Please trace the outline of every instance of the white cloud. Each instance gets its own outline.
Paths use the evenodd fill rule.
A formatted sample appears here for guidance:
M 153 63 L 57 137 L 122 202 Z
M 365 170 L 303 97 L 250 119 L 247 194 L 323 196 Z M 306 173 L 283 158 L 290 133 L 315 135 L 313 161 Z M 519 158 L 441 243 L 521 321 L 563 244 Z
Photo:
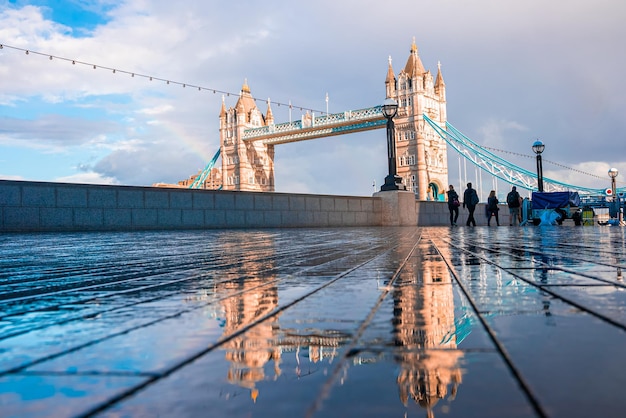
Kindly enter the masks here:
M 1 174 L 0 175 L 0 179 L 5 180 L 17 180 L 15 181 L 25 180 L 25 178 L 21 176 L 17 175 Z
M 484 146 L 500 148 L 505 148 L 510 141 L 510 132 L 527 132 L 528 128 L 524 126 L 520 123 L 515 121 L 490 119 L 485 121 L 483 125 L 479 129 L 479 138 L 471 138 L 475 141 Z
M 120 183 L 114 178 L 101 176 L 100 174 L 92 172 L 85 172 L 83 173 L 77 173 L 73 175 L 61 177 L 54 179 L 55 182 L 70 183 L 94 184 L 115 185 Z
M 171 111 L 175 108 L 170 104 L 161 104 L 163 105 L 138 110 L 137 113 L 142 114 L 153 116 L 156 115 L 160 115 Z M 155 123 L 155 121 L 150 121 L 150 123 Z
M 536 136 L 546 143 L 545 158 L 574 167 L 593 161 L 607 161 L 626 152 L 626 142 L 620 139 L 626 127 L 626 83 L 621 73 L 626 64 L 620 41 L 626 38 L 626 25 L 622 24 L 626 3 L 616 0 L 598 0 L 594 5 L 578 0 L 566 3 L 532 0 L 514 3 L 483 0 L 434 2 L 398 0 L 390 8 L 372 0 L 318 1 L 313 8 L 310 3 L 292 3 L 287 6 L 264 2 L 184 2 L 134 0 L 107 7 L 108 21 L 89 33 L 78 33 L 46 19 L 38 7 L 0 4 L 0 43 L 119 69 L 115 72 L 14 50 L 0 49 L 0 110 L 7 110 L 0 125 L 0 143 L 74 155 L 76 161 L 90 161 L 95 174 L 126 184 L 150 184 L 160 181 L 182 180 L 204 165 L 217 149 L 221 95 L 120 73 L 124 70 L 225 91 L 237 92 L 246 77 L 256 97 L 324 110 L 324 93 L 329 92 L 331 112 L 368 107 L 382 102 L 388 55 L 392 55 L 394 68 L 398 73 L 408 55 L 411 40 L 414 35 L 425 67 L 434 71 L 440 59 L 446 81 L 450 122 L 478 143 L 526 154 Z M 386 168 L 384 133 L 377 131 L 334 140 L 315 140 L 310 143 L 277 147 L 276 174 L 279 190 L 333 193 L 370 194 L 372 180 L 383 181 Z M 288 119 L 287 108 L 271 105 L 278 123 Z M 586 181 L 560 169 L 549 173 L 574 181 Z M 51 161 L 50 178 L 71 177 L 53 174 L 58 165 Z M 237 97 L 226 97 L 227 106 L 234 106 Z M 531 169 L 533 160 L 520 160 Z M 300 119 L 300 112 L 293 111 L 293 119 Z

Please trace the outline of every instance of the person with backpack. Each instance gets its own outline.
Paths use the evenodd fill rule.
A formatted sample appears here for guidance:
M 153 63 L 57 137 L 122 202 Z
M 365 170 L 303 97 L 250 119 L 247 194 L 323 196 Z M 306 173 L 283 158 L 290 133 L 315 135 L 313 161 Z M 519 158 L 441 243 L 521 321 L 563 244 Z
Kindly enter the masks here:
M 474 218 L 474 213 L 476 206 L 479 202 L 478 196 L 476 192 L 472 187 L 472 182 L 467 183 L 467 188 L 464 192 L 463 204 L 463 208 L 467 207 L 468 211 L 468 217 L 466 222 L 466 226 L 476 226 L 476 222 Z
M 451 226 L 455 226 L 459 215 L 459 205 L 460 207 L 459 197 L 457 193 L 454 189 L 454 185 L 449 185 L 449 189 L 446 193 L 448 198 L 448 207 L 450 214 L 450 222 Z
M 519 221 L 520 211 L 520 196 L 516 189 L 516 186 L 513 186 L 511 191 L 507 195 L 507 204 L 509 208 L 510 218 L 510 226 L 517 226 Z
M 487 218 L 488 216 L 487 225 L 490 227 L 491 217 L 494 216 L 496 221 L 497 226 L 499 226 L 499 221 L 498 210 L 499 212 L 498 204 L 499 202 L 496 196 L 495 190 L 491 190 L 488 198 L 487 205 Z

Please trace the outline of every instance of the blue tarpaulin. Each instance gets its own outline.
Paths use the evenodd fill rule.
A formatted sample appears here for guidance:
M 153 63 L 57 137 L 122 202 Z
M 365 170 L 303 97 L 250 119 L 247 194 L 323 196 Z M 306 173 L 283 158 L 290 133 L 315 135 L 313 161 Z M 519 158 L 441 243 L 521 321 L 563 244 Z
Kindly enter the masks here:
M 571 192 L 568 191 L 564 192 L 532 192 L 532 210 L 543 209 L 553 209 L 571 207 L 576 207 L 580 205 L 580 198 L 577 192 Z

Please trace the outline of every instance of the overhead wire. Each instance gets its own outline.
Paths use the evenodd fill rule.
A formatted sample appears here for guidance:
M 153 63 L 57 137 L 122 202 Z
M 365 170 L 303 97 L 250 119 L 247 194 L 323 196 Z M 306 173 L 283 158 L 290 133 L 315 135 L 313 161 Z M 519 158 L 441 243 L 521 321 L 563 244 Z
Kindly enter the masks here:
M 41 52 L 5 44 L 0 44 L 0 50 L 6 48 L 24 52 L 26 56 L 32 54 L 50 58 L 48 60 L 60 60 L 70 62 L 74 65 L 82 65 L 90 67 L 94 69 L 101 69 L 111 71 L 114 75 L 119 73 L 129 75 L 133 77 L 148 79 L 150 81 L 157 81 L 164 82 L 168 85 L 179 85 L 185 88 L 197 89 L 199 91 L 208 91 L 214 94 L 218 93 L 228 96 L 233 96 L 238 97 L 242 93 L 235 93 L 223 90 L 201 86 L 195 84 L 171 80 L 155 76 L 98 64 L 86 62 L 79 60 Z M 278 108 L 282 105 L 292 109 L 298 109 L 301 111 L 309 111 L 313 113 L 324 114 L 328 114 L 327 112 L 304 106 L 293 105 L 291 102 L 287 103 L 276 101 L 270 101 L 271 104 L 276 104 Z M 255 102 L 259 101 L 263 103 L 269 101 L 269 99 L 263 99 L 252 96 L 252 98 Z
M 606 177 L 604 177 L 567 166 L 563 164 L 555 162 L 542 158 L 542 162 L 551 164 L 559 167 L 585 175 L 603 180 L 606 180 Z M 537 158 L 531 155 L 500 149 L 486 146 L 482 146 L 482 148 L 502 153 L 533 159 Z M 618 183 L 622 183 L 626 184 L 626 183 L 618 181 Z

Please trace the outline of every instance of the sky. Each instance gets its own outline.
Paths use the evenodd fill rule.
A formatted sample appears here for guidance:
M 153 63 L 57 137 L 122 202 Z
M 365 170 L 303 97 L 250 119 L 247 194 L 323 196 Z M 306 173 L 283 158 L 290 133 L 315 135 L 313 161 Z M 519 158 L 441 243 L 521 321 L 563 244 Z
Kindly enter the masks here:
M 545 143 L 543 175 L 566 183 L 599 188 L 610 187 L 608 168 L 619 169 L 618 187 L 624 187 L 626 172 L 626 50 L 622 43 L 626 36 L 626 3 L 621 0 L 526 0 L 522 2 L 490 0 L 398 0 L 387 2 L 365 0 L 259 1 L 72 0 L 0 1 L 0 65 L 0 179 L 151 186 L 155 183 L 175 183 L 199 172 L 219 148 L 219 110 L 224 99 L 227 107 L 234 107 L 245 80 L 264 114 L 270 98 L 276 123 L 289 121 L 288 107 L 277 103 L 293 103 L 292 120 L 300 119 L 305 109 L 326 110 L 326 93 L 330 113 L 366 108 L 383 103 L 389 55 L 396 74 L 405 66 L 414 37 L 423 65 L 435 75 L 439 61 L 446 85 L 448 121 L 467 136 L 522 167 L 536 171 L 531 145 L 537 138 Z M 275 191 L 369 196 L 380 187 L 387 172 L 386 141 L 384 129 L 275 146 Z M 477 177 L 472 166 L 459 165 L 459 156 L 448 151 L 449 181 L 460 189 L 459 183 Z M 486 194 L 494 184 L 487 174 L 482 176 Z M 26 53 L 11 46 L 44 54 Z M 509 186 L 495 183 L 505 193 Z

